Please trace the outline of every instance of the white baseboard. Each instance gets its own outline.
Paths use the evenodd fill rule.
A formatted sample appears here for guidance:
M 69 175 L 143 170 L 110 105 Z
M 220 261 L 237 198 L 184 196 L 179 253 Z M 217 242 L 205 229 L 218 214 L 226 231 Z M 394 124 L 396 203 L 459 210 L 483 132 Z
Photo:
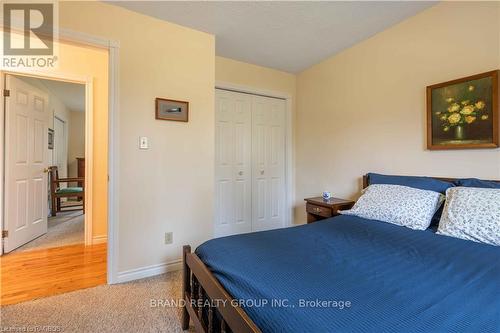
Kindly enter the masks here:
M 178 259 L 165 263 L 152 265 L 120 272 L 116 275 L 118 275 L 116 283 L 121 283 L 162 274 L 168 272 L 176 271 L 182 269 L 182 260 Z
M 93 236 L 92 239 L 92 243 L 93 245 L 97 244 L 106 243 L 107 241 L 107 235 L 101 235 L 99 236 Z

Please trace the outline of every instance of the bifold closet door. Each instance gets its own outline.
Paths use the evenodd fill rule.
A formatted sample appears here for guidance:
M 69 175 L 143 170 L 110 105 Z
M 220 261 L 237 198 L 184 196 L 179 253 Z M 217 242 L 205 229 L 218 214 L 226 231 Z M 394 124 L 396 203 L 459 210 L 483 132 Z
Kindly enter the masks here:
M 285 223 L 285 107 L 285 100 L 258 96 L 252 96 L 252 230 L 257 231 L 284 227 Z
M 216 89 L 216 102 L 215 165 L 215 236 L 222 236 L 248 232 L 252 231 L 251 198 L 251 131 L 252 127 L 251 116 L 251 95 Z

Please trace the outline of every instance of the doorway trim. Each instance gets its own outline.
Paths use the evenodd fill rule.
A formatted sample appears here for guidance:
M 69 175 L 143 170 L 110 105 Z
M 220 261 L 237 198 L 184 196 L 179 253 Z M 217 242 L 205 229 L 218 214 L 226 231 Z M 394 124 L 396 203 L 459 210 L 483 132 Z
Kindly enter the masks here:
M 294 178 L 294 172 L 293 163 L 294 159 L 293 152 L 293 125 L 292 102 L 292 95 L 287 93 L 248 86 L 221 81 L 216 81 L 214 89 L 218 89 L 255 95 L 280 99 L 285 100 L 285 166 L 285 227 L 292 226 L 293 224 L 293 198 L 295 197 L 293 180 Z M 215 235 L 215 224 L 216 218 L 215 214 L 216 210 L 214 201 L 214 212 L 212 233 Z
M 119 111 L 119 63 L 120 43 L 117 41 L 76 31 L 63 28 L 59 28 L 59 39 L 63 42 L 74 42 L 83 45 L 103 48 L 108 50 L 108 213 L 107 236 L 107 283 L 110 284 L 118 283 L 118 270 L 119 254 L 118 250 L 119 242 L 118 236 L 119 232 L 119 178 Z
M 82 45 L 103 48 L 108 50 L 108 165 L 108 194 L 107 249 L 107 283 L 110 284 L 118 283 L 118 230 L 119 204 L 118 200 L 119 186 L 118 180 L 119 156 L 119 133 L 118 129 L 119 121 L 119 115 L 117 111 L 119 108 L 119 55 L 120 45 L 117 41 L 91 35 L 63 28 L 59 28 L 59 42 L 73 42 Z M 3 176 L 4 144 L 3 140 L 4 134 L 3 126 L 4 120 L 4 112 L 2 111 L 0 116 L 0 185 L 2 189 L 0 192 L 0 227 L 3 227 Z M 33 76 L 38 73 L 35 71 L 24 71 L 25 75 Z M 1 92 L 4 88 L 4 82 L 0 79 Z M 51 74 L 39 72 L 40 76 L 46 76 Z M 8 73 L 8 71 L 0 70 L 0 74 Z M 22 73 L 11 73 L 17 75 L 22 75 Z M 3 102 L 0 109 L 4 110 Z M 0 256 L 2 253 L 2 247 L 0 247 Z

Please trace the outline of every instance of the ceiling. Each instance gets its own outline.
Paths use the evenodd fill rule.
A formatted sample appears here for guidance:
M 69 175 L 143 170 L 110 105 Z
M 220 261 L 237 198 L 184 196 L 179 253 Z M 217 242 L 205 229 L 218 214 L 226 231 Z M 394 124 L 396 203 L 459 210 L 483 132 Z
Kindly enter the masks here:
M 47 89 L 53 93 L 69 110 L 74 111 L 85 112 L 85 85 L 81 84 L 72 83 L 52 80 L 43 80 L 43 83 Z
M 194 2 L 190 1 L 113 1 L 109 3 L 164 20 L 216 35 L 216 55 L 294 73 L 299 72 L 435 4 L 435 2 L 418 1 L 406 2 L 380 2 L 376 1 L 366 2 L 326 2 L 304 1 L 295 2 L 251 1 L 233 1 L 229 2 L 219 1 Z

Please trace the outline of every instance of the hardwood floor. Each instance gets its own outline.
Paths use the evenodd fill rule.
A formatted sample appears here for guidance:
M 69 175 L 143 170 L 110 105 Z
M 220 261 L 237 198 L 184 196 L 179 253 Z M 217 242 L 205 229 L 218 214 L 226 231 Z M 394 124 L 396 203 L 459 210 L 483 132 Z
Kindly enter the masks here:
M 1 305 L 13 304 L 29 300 L 86 288 L 92 287 L 106 283 L 106 254 L 107 244 L 101 244 L 90 246 L 80 244 L 16 253 L 7 254 L 0 257 L 1 274 L 0 301 Z

